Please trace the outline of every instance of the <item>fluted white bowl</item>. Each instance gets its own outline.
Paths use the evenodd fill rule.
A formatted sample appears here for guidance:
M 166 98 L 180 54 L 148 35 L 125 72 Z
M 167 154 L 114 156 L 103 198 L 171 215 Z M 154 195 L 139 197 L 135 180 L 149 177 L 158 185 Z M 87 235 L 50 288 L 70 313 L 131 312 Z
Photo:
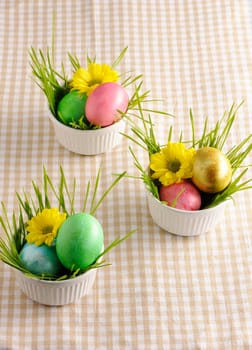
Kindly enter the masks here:
M 64 124 L 59 121 L 51 114 L 48 115 L 53 125 L 54 129 L 55 136 L 58 142 L 64 147 L 70 151 L 78 154 L 85 155 L 95 155 L 108 152 L 121 143 L 123 137 L 121 134 L 125 129 L 125 121 L 122 119 L 109 126 L 98 129 L 88 130 L 82 130 L 73 128 Z
M 15 270 L 16 274 L 16 278 L 20 288 L 27 297 L 38 303 L 46 305 L 55 306 L 60 306 L 69 304 L 77 302 L 80 298 L 88 294 L 92 288 L 96 278 L 96 269 L 92 269 L 74 278 L 58 281 L 53 281 L 41 280 L 29 277 L 24 274 L 19 270 Z
M 147 200 L 150 214 L 154 222 L 161 228 L 168 232 L 176 235 L 185 236 L 197 236 L 206 233 L 215 227 L 218 222 L 223 218 L 225 209 L 227 203 L 226 201 L 216 206 L 211 208 L 193 211 L 190 211 L 178 209 L 169 206 L 155 198 L 151 192 L 147 191 Z

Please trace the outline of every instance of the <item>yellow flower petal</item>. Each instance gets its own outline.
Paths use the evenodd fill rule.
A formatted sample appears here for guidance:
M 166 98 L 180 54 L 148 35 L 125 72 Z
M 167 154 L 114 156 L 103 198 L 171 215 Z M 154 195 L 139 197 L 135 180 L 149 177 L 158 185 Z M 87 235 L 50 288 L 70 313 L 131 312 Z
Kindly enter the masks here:
M 192 170 L 193 160 L 195 155 L 195 151 L 193 148 L 189 149 L 186 149 L 184 143 L 173 143 L 169 142 L 166 147 L 162 148 L 160 152 L 151 155 L 150 164 L 150 169 L 153 171 L 152 176 L 153 179 L 157 179 L 164 185 L 168 185 L 180 182 L 184 179 L 192 178 Z
M 57 234 L 59 228 L 63 222 L 66 218 L 66 213 L 60 213 L 57 208 L 52 208 L 50 209 L 43 209 L 43 211 L 39 213 L 27 222 L 27 227 L 26 229 L 28 233 L 26 236 L 27 243 L 33 243 L 39 246 L 39 245 L 43 244 L 52 245 L 53 241 Z
M 106 82 L 115 82 L 119 80 L 119 76 L 118 72 L 112 69 L 109 65 L 105 64 L 89 63 L 87 70 L 81 67 L 73 75 L 71 85 L 74 90 L 78 90 L 80 93 L 84 93 L 90 95 L 93 90 L 98 86 Z

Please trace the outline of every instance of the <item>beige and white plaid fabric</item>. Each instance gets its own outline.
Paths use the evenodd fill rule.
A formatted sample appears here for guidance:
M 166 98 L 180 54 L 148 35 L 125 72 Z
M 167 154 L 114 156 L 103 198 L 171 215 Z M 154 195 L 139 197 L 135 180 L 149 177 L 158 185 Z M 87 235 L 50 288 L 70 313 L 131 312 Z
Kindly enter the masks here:
M 163 100 L 154 106 L 174 114 L 174 119 L 159 117 L 156 123 L 159 137 L 165 141 L 169 126 L 173 122 L 175 132 L 189 132 L 189 107 L 194 111 L 196 131 L 201 128 L 204 118 L 208 115 L 210 123 L 216 121 L 234 102 L 239 103 L 244 100 L 231 136 L 234 145 L 252 131 L 252 32 L 249 0 L 119 0 L 23 0 L 0 0 L 0 196 L 10 213 L 16 205 L 15 192 L 30 188 L 32 179 L 39 182 L 44 164 L 53 180 L 57 181 L 60 164 L 70 180 L 74 175 L 81 190 L 89 179 L 93 179 L 98 169 L 102 165 L 101 191 L 111 182 L 112 174 L 126 170 L 133 175 L 137 174 L 128 148 L 130 142 L 125 139 L 113 152 L 92 157 L 77 155 L 69 152 L 58 144 L 48 118 L 48 108 L 45 98 L 32 81 L 27 51 L 30 47 L 45 48 L 51 43 L 52 18 L 55 13 L 55 37 L 56 64 L 67 60 L 66 51 L 74 53 L 84 62 L 87 53 L 101 62 L 111 63 L 125 46 L 129 47 L 125 60 L 121 63 L 120 70 L 144 75 L 144 88 L 151 89 L 151 97 Z M 183 238 L 166 233 L 154 224 L 148 212 L 144 187 L 140 181 L 128 178 L 123 180 L 115 191 L 109 195 L 97 214 L 103 225 L 106 243 L 136 227 L 137 233 L 107 256 L 112 266 L 98 271 L 93 291 L 76 304 L 62 307 L 47 307 L 34 303 L 22 294 L 9 267 L 0 263 L 0 350 L 71 350 L 94 349 L 137 350 L 252 349 L 252 246 L 251 191 L 238 195 L 229 206 L 223 221 L 206 235 L 193 238 Z M 138 158 L 144 162 L 145 156 L 141 150 L 135 149 Z

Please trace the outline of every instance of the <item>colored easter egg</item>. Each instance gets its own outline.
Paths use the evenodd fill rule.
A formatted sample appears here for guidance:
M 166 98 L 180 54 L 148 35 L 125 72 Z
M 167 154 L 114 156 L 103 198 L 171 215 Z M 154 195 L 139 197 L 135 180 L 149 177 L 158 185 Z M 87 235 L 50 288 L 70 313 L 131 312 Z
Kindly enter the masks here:
M 44 274 L 49 275 L 55 276 L 59 275 L 63 268 L 63 267 L 58 258 L 56 252 L 55 246 L 50 246 L 43 244 L 39 246 L 34 244 L 26 243 L 23 247 L 20 253 L 20 258 L 23 264 L 27 270 L 35 274 L 40 275 Z
M 87 96 L 79 93 L 78 91 L 71 91 L 71 92 L 65 95 L 60 101 L 58 105 L 57 112 L 59 119 L 65 124 L 69 124 L 69 123 L 78 121 L 84 114 L 85 106 L 87 98 Z
M 56 242 L 56 248 L 57 254 L 62 264 L 69 270 L 75 270 L 79 268 L 82 270 L 86 268 L 93 263 L 101 252 L 103 245 L 104 236 L 102 227 L 98 220 L 92 215 L 85 213 L 78 213 L 70 216 L 65 220 L 59 229 Z
M 193 173 L 192 180 L 196 187 L 197 187 L 202 191 L 208 193 L 217 193 L 223 191 L 230 183 L 232 179 L 232 169 L 231 164 L 228 158 L 219 149 L 212 147 L 203 147 L 198 149 L 196 153 L 193 165 Z
M 128 107 L 129 99 L 128 95 L 125 89 L 121 85 L 111 82 L 100 84 L 97 88 L 96 87 L 93 91 L 88 97 L 86 104 L 85 109 L 86 118 L 94 125 L 103 127 L 108 126 L 112 124 L 121 118 L 121 112 L 126 112 Z
M 176 183 L 166 186 L 162 185 L 159 190 L 160 201 L 166 201 L 167 205 L 178 209 L 189 210 L 199 210 L 201 206 L 201 197 L 200 193 L 196 187 L 191 183 L 187 181 L 184 181 L 180 183 Z

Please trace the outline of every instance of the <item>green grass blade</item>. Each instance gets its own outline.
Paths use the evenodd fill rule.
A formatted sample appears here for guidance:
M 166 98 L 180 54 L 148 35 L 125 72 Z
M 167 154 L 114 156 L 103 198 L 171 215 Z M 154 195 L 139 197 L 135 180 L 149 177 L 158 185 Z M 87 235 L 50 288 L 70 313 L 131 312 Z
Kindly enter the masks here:
M 95 203 L 94 199 L 96 198 L 92 199 L 90 213 L 92 215 L 94 215 L 96 211 L 99 207 L 105 198 L 109 193 L 117 184 L 126 174 L 127 173 L 126 171 L 117 176 L 116 178 L 108 188 L 104 191 L 99 200 Z M 95 190 L 95 195 L 96 193 L 96 188 Z

